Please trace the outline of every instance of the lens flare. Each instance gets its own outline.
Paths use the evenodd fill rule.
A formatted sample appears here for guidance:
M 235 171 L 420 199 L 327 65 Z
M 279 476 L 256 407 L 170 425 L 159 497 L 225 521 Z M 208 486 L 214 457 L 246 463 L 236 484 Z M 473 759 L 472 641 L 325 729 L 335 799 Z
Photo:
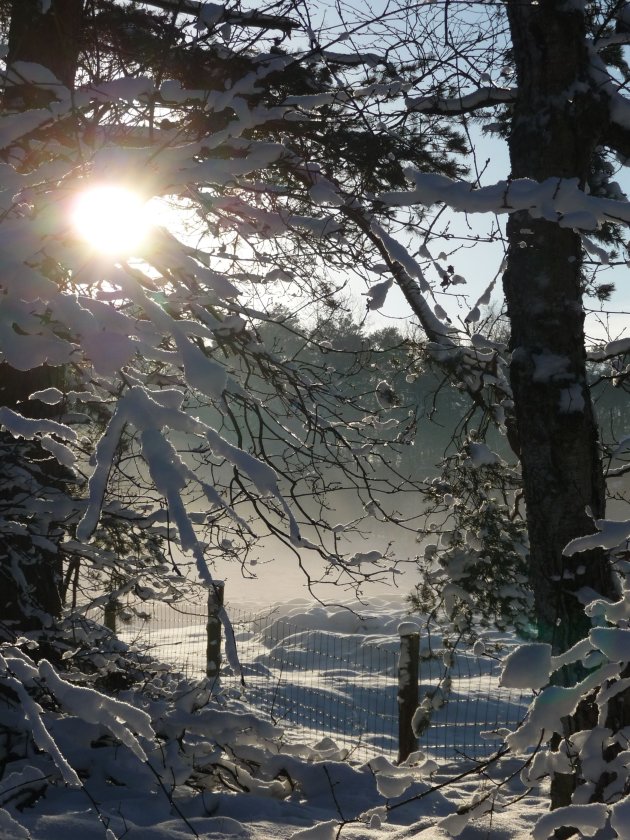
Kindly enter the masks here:
M 108 185 L 101 185 L 89 188 L 79 194 L 74 203 L 72 211 L 72 223 L 79 236 L 94 249 L 104 254 L 124 256 L 130 256 L 142 246 L 147 237 L 151 225 L 147 205 L 139 195 L 123 187 Z

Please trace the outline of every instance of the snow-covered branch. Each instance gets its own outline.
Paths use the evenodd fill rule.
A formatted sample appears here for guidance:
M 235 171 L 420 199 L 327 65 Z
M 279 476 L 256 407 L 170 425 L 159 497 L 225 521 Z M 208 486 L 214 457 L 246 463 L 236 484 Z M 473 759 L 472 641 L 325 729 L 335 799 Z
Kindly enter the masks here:
M 630 203 L 591 195 L 580 188 L 577 179 L 550 178 L 540 182 L 525 178 L 502 181 L 483 187 L 475 187 L 472 183 L 454 180 L 442 175 L 408 170 L 407 177 L 415 185 L 413 190 L 381 193 L 377 199 L 390 207 L 399 207 L 417 204 L 428 206 L 441 202 L 457 212 L 507 214 L 526 210 L 532 217 L 555 222 L 561 227 L 595 231 L 605 221 L 615 221 L 630 225 Z
M 500 88 L 492 86 L 487 86 L 458 97 L 442 97 L 437 94 L 417 97 L 407 96 L 405 101 L 407 107 L 410 111 L 419 112 L 435 115 L 454 115 L 468 113 L 485 108 L 515 102 L 517 91 L 513 88 Z

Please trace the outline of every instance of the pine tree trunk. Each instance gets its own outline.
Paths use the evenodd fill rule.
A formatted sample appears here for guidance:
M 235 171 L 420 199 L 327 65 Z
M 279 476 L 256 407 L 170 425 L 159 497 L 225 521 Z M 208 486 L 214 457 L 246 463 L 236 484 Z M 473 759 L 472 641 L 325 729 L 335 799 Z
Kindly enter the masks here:
M 511 326 L 512 376 L 531 549 L 532 574 L 541 638 L 552 643 L 558 652 L 583 637 L 588 625 L 575 592 L 585 585 L 604 595 L 615 596 L 614 578 L 602 551 L 565 558 L 561 550 L 573 538 L 594 531 L 592 517 L 604 516 L 605 493 L 597 424 L 586 378 L 581 244 L 579 234 L 554 222 L 531 218 L 524 212 L 510 217 L 507 232 L 509 242 L 508 267 L 503 280 Z M 513 178 L 526 177 L 541 181 L 551 178 L 575 178 L 584 186 L 606 116 L 605 107 L 590 90 L 580 96 L 577 86 L 589 78 L 583 15 L 564 4 L 545 2 L 531 5 L 520 0 L 508 4 L 519 87 L 509 142 Z
M 555 653 L 565 650 L 587 634 L 591 625 L 575 592 L 585 587 L 614 598 L 617 593 L 609 562 L 601 549 L 564 558 L 562 551 L 571 539 L 594 531 L 592 517 L 601 518 L 605 512 L 605 494 L 597 425 L 586 379 L 580 265 L 580 237 L 549 222 L 529 219 L 520 214 L 511 218 L 508 225 L 510 248 L 504 287 L 511 324 L 511 376 L 519 440 L 530 545 L 530 565 L 540 640 L 552 643 Z M 528 247 L 519 247 L 524 239 Z
M 9 527 L 0 547 L 0 589 L 2 596 L 0 619 L 10 630 L 19 631 L 35 628 L 46 622 L 46 615 L 59 616 L 61 609 L 61 563 L 58 553 L 25 533 L 13 533 Z M 76 74 L 83 12 L 83 0 L 54 0 L 44 15 L 39 0 L 12 0 L 7 65 L 9 74 L 15 62 L 32 62 L 45 66 L 67 87 L 72 88 Z M 5 431 L 0 436 L 0 450 L 3 454 L 3 473 L 0 485 L 0 509 L 6 505 L 9 511 L 15 499 L 29 487 L 41 487 L 45 497 L 45 487 L 60 489 L 66 476 L 55 460 L 34 442 L 17 441 Z M 45 366 L 29 371 L 19 371 L 2 362 L 0 366 L 0 404 L 27 416 L 54 418 L 54 411 L 46 404 L 28 399 L 31 393 L 58 384 L 64 374 L 59 370 Z M 3 99 L 4 111 L 18 111 L 33 107 L 44 107 L 53 95 L 34 86 L 17 82 L 9 76 Z M 54 544 L 58 536 L 54 529 L 37 535 Z
M 552 643 L 555 652 L 565 650 L 587 634 L 590 626 L 577 592 L 585 586 L 606 597 L 617 598 L 614 576 L 604 552 L 597 549 L 568 558 L 561 553 L 571 539 L 594 531 L 592 519 L 605 516 L 605 491 L 597 424 L 586 378 L 581 244 L 579 234 L 524 212 L 511 215 L 507 227 L 509 249 L 504 288 L 511 325 L 511 375 L 520 448 L 531 555 L 531 571 L 540 640 Z M 571 5 L 543 0 L 537 4 L 516 0 L 507 4 L 518 78 L 518 94 L 509 142 L 513 178 L 575 178 L 584 187 L 601 131 L 607 120 L 605 105 L 590 86 L 583 15 Z M 576 781 L 572 776 L 556 776 L 552 783 L 552 807 L 568 804 Z M 592 711 L 586 701 L 567 725 L 567 733 L 592 726 Z M 578 669 L 560 675 L 559 680 L 576 681 Z

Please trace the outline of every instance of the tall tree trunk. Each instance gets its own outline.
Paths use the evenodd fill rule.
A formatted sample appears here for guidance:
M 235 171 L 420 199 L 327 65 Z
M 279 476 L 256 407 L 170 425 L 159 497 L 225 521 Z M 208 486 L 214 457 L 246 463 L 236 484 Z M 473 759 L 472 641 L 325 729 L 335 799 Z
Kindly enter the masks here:
M 557 653 L 583 637 L 588 625 L 575 591 L 585 586 L 610 597 L 615 595 L 615 582 L 603 551 L 563 558 L 562 550 L 571 539 L 593 531 L 592 517 L 604 516 L 605 494 L 597 424 L 586 378 L 581 244 L 579 234 L 554 222 L 531 218 L 526 212 L 512 215 L 507 228 L 509 248 L 504 288 L 511 325 L 511 375 L 520 445 L 531 552 L 532 574 L 541 639 L 552 643 Z M 580 95 L 579 84 L 588 84 L 588 62 L 583 15 L 566 4 L 543 0 L 537 4 L 516 0 L 507 5 L 518 77 L 518 91 L 509 143 L 513 178 L 576 178 L 584 187 L 601 130 L 607 119 L 606 105 L 590 89 Z
M 592 518 L 605 516 L 605 492 L 597 425 L 586 377 L 581 243 L 578 233 L 524 212 L 512 215 L 508 223 L 508 267 L 504 277 L 504 288 L 511 325 L 511 377 L 519 438 L 531 555 L 531 573 L 541 640 L 551 643 L 555 652 L 565 650 L 587 634 L 590 624 L 576 593 L 585 586 L 602 595 L 616 598 L 616 585 L 610 564 L 601 549 L 564 558 L 563 549 L 571 539 L 594 531 Z M 513 178 L 526 177 L 541 181 L 551 178 L 575 178 L 584 187 L 595 150 L 607 120 L 606 107 L 589 81 L 584 16 L 570 4 L 542 0 L 538 3 L 513 0 L 507 7 L 518 79 L 518 90 L 509 142 Z M 556 776 L 552 783 L 552 807 L 568 804 L 575 782 L 573 776 Z M 594 725 L 590 707 L 585 701 L 567 727 L 567 733 Z M 561 674 L 558 679 L 572 682 L 580 675 L 577 669 Z
M 46 105 L 55 94 L 21 82 L 18 65 L 16 74 L 10 73 L 16 62 L 31 62 L 45 66 L 67 87 L 72 88 L 76 74 L 83 13 L 83 0 L 53 0 L 45 14 L 39 0 L 12 0 L 7 65 L 8 80 L 3 99 L 4 111 L 13 112 Z M 26 533 L 8 528 L 0 548 L 0 590 L 2 594 L 0 621 L 18 631 L 40 626 L 47 615 L 59 615 L 61 608 L 61 564 L 58 553 L 51 547 L 58 538 L 54 528 L 46 533 Z M 31 492 L 46 496 L 46 488 L 60 489 L 65 475 L 53 458 L 34 442 L 15 441 L 6 431 L 0 434 L 0 449 L 3 454 L 3 474 L 0 486 L 0 506 L 10 510 L 16 499 Z M 0 404 L 31 417 L 53 417 L 50 407 L 29 399 L 30 393 L 58 384 L 62 373 L 45 365 L 31 371 L 18 371 L 3 362 L 0 366 Z

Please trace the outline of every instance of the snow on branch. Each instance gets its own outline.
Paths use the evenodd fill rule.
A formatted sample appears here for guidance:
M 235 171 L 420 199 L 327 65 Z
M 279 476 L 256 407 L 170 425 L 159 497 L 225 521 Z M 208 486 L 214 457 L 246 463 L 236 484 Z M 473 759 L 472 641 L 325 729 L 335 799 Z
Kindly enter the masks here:
M 513 88 L 500 88 L 492 86 L 487 86 L 459 97 L 444 98 L 436 94 L 428 96 L 415 97 L 407 96 L 405 100 L 407 108 L 411 111 L 426 113 L 433 115 L 446 115 L 461 114 L 496 105 L 515 102 L 517 91 Z
M 15 438 L 19 437 L 31 440 L 41 435 L 48 435 L 53 434 L 67 441 L 74 442 L 77 438 L 76 432 L 65 425 L 52 420 L 42 419 L 32 419 L 23 416 L 3 405 L 0 409 L 0 425 L 7 429 Z
M 318 50 L 312 54 L 332 64 L 354 67 L 355 66 L 366 65 L 370 67 L 375 67 L 379 65 L 387 65 L 386 59 L 373 52 L 364 52 L 341 53 L 328 50 Z
M 373 221 L 371 225 L 371 232 L 381 242 L 384 249 L 390 259 L 402 267 L 406 276 L 411 282 L 403 283 L 403 291 L 409 301 L 413 301 L 414 311 L 420 319 L 423 327 L 434 341 L 449 347 L 453 347 L 454 343 L 447 333 L 447 329 L 444 323 L 435 316 L 421 292 L 429 289 L 421 269 L 416 260 L 409 254 L 407 250 L 383 229 L 380 225 Z
M 197 480 L 205 491 L 207 485 L 199 480 L 183 462 L 166 436 L 166 429 L 205 437 L 214 454 L 223 458 L 248 478 L 261 496 L 271 496 L 278 502 L 288 520 L 292 542 L 297 545 L 302 544 L 297 523 L 278 487 L 278 477 L 271 467 L 231 444 L 209 426 L 181 409 L 179 404 L 184 396 L 178 391 L 151 392 L 136 384 L 119 399 L 115 413 L 97 446 L 95 459 L 96 465 L 89 482 L 89 499 L 87 508 L 77 529 L 77 539 L 88 541 L 98 522 L 113 458 L 124 428 L 128 423 L 139 431 L 142 451 L 156 489 L 167 499 L 171 516 L 179 532 L 182 549 L 195 552 L 201 577 L 211 584 L 212 578 L 208 571 L 191 522 L 182 499 L 182 492 L 187 482 Z M 216 503 L 216 493 L 210 491 L 208 498 L 209 502 Z
M 7 685 L 15 692 L 19 699 L 24 714 L 30 725 L 33 739 L 38 747 L 49 754 L 53 760 L 65 783 L 72 788 L 81 788 L 81 782 L 78 775 L 65 758 L 45 724 L 42 718 L 43 709 L 29 694 L 21 681 L 11 674 L 9 667 L 10 663 L 0 653 L 0 668 L 6 672 L 5 680 Z
M 610 809 L 604 803 L 591 803 L 589 804 L 575 804 L 562 807 L 540 817 L 532 832 L 532 840 L 543 840 L 555 836 L 555 830 L 567 826 L 579 826 L 581 836 L 594 836 L 597 832 L 605 827 Z
M 145 711 L 136 708 L 125 702 L 107 696 L 89 687 L 76 686 L 60 677 L 48 660 L 39 661 L 39 672 L 42 679 L 59 702 L 69 711 L 88 723 L 94 723 L 104 727 L 129 748 L 134 755 L 142 761 L 148 760 L 146 754 L 135 733 L 151 742 L 155 739 L 150 717 Z
M 563 732 L 562 719 L 572 715 L 584 696 L 618 675 L 619 669 L 617 663 L 606 663 L 592 671 L 584 679 L 569 687 L 551 684 L 535 697 L 524 722 L 516 731 L 507 736 L 506 743 L 515 754 L 522 754 L 541 740 L 548 741 L 554 733 Z
M 600 519 L 594 522 L 596 529 L 595 533 L 573 539 L 565 548 L 563 554 L 567 556 L 572 556 L 577 553 L 597 548 L 612 549 L 630 539 L 630 521 L 626 520 L 619 521 Z
M 595 230 L 603 223 L 610 220 L 630 224 L 630 203 L 591 195 L 580 188 L 577 179 L 550 178 L 540 182 L 525 178 L 501 181 L 489 186 L 475 188 L 471 182 L 453 180 L 443 175 L 408 169 L 406 175 L 415 187 L 411 190 L 386 192 L 379 195 L 378 199 L 388 206 L 399 207 L 420 204 L 426 206 L 442 203 L 459 212 L 472 213 L 512 213 L 520 211 L 528 211 L 531 217 L 556 222 L 560 227 L 590 230 Z

